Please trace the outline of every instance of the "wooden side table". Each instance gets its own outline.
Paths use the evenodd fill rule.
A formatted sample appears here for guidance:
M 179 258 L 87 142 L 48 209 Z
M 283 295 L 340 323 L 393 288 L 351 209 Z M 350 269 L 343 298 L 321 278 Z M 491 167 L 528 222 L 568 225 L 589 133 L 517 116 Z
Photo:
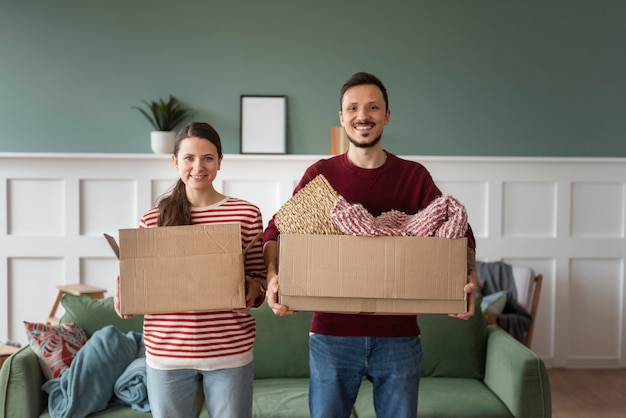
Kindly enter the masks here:
M 60 319 L 56 316 L 56 312 L 64 294 L 81 295 L 87 295 L 94 299 L 100 299 L 104 298 L 105 289 L 95 287 L 83 284 L 75 284 L 71 285 L 57 285 L 58 293 L 45 324 L 51 325 L 58 324 Z
M 8 345 L 0 345 L 0 368 L 1 368 L 5 360 L 11 355 L 19 350 L 20 348 L 14 346 Z

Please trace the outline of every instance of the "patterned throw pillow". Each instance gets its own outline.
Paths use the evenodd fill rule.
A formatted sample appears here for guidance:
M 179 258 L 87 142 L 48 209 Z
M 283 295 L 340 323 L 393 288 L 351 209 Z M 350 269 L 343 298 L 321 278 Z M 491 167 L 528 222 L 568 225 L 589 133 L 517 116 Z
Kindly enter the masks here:
M 86 343 L 87 339 L 85 332 L 79 327 L 73 323 L 56 325 L 48 325 L 41 323 L 24 322 L 30 346 L 37 356 L 43 373 L 47 380 L 59 377 L 62 371 L 69 367 L 79 349 Z

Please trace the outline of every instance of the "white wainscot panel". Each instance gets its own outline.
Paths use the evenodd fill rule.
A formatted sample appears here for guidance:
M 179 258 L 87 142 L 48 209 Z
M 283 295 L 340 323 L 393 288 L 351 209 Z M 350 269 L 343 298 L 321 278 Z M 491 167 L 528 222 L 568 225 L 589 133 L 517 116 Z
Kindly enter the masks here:
M 152 206 L 156 205 L 157 201 L 165 195 L 170 193 L 175 185 L 177 180 L 168 179 L 170 180 L 152 180 L 151 189 L 151 198 Z M 140 212 L 140 215 L 142 215 L 151 208 L 139 208 Z
M 625 196 L 626 190 L 625 185 L 621 183 L 576 182 L 572 184 L 572 235 L 579 237 L 624 237 L 625 232 L 626 200 Z
M 503 182 L 503 235 L 509 237 L 556 237 L 556 194 L 557 188 L 555 183 L 547 182 Z
M 8 209 L 7 230 L 10 235 L 33 236 L 60 236 L 65 234 L 65 182 L 60 179 L 8 179 L 7 197 Z
M 11 301 L 9 308 L 9 334 L 12 340 L 24 345 L 28 344 L 23 321 L 36 322 L 45 322 L 55 299 L 57 294 L 56 285 L 62 284 L 65 276 L 64 260 L 60 258 L 10 258 L 8 261 L 9 301 Z
M 107 290 L 105 296 L 113 296 L 116 277 L 119 275 L 119 262 L 115 257 L 111 249 L 111 258 L 91 257 L 82 257 L 80 260 L 80 271 L 81 283 L 105 289 Z
M 569 358 L 573 366 L 585 366 L 584 361 L 594 360 L 606 361 L 608 367 L 616 367 L 619 363 L 621 335 L 623 316 L 623 308 L 615 308 L 622 306 L 621 302 L 624 268 L 622 259 L 591 259 L 579 258 L 571 260 L 570 264 L 571 274 L 570 278 L 569 297 L 570 302 L 569 309 Z M 577 360 L 581 360 L 584 364 L 575 364 Z
M 240 198 L 246 200 L 259 207 L 262 213 L 264 226 L 266 226 L 269 220 L 280 207 L 282 203 L 280 200 L 280 189 L 278 181 L 262 180 L 224 180 L 222 184 L 222 193 L 229 196 Z
M 415 156 L 406 158 L 426 164 L 444 193 L 455 196 L 466 206 L 479 246 L 478 257 L 530 266 L 544 278 L 532 348 L 550 367 L 626 367 L 626 323 L 623 319 L 626 302 L 626 277 L 624 271 L 626 247 L 626 159 L 559 158 L 440 157 Z M 148 154 L 0 154 L 0 337 L 26 343 L 22 320 L 45 321 L 57 291 L 56 285 L 82 282 L 107 289 L 107 295 L 111 297 L 118 264 L 101 234 L 105 232 L 116 235 L 119 228 L 136 228 L 141 215 L 176 182 L 178 176 L 168 156 Z M 214 184 L 219 191 L 251 201 L 260 207 L 266 223 L 291 195 L 306 168 L 324 156 L 264 155 L 227 155 Z
M 468 214 L 468 220 L 476 237 L 486 237 L 488 234 L 488 221 L 489 217 L 488 204 L 488 185 L 484 182 L 468 182 L 446 181 L 439 181 L 438 185 L 444 195 L 449 195 L 454 197 L 464 205 Z
M 100 235 L 104 232 L 116 231 L 123 228 L 136 228 L 139 220 L 136 210 L 137 204 L 137 187 L 136 180 L 118 180 L 109 179 L 105 180 L 80 180 L 80 234 L 93 236 Z

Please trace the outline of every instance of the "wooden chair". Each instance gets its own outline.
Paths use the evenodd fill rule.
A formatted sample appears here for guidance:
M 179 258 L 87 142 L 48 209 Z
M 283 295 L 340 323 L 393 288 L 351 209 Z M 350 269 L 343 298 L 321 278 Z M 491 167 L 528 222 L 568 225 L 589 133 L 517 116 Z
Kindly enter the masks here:
M 541 273 L 534 276 L 532 287 L 532 296 L 529 306 L 525 306 L 528 310 L 531 316 L 531 324 L 526 334 L 525 345 L 529 348 L 531 347 L 536 318 L 539 302 L 543 277 Z M 498 315 L 486 313 L 485 318 L 488 325 L 498 325 Z
M 541 274 L 537 274 L 534 279 L 532 298 L 530 307 L 529 312 L 531 316 L 532 320 L 531 324 L 528 330 L 526 337 L 526 345 L 529 349 L 531 347 L 532 339 L 535 325 L 538 306 L 542 283 L 543 278 Z

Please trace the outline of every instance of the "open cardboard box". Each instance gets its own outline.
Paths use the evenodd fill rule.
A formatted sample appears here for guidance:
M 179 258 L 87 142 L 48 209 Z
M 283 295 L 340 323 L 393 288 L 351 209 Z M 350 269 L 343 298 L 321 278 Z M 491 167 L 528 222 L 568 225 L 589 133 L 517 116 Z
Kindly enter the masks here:
M 467 238 L 453 239 L 429 237 L 359 237 L 344 235 L 281 234 L 279 240 L 280 303 L 294 310 L 348 313 L 361 313 L 384 314 L 462 313 L 467 311 L 467 300 L 463 289 L 467 281 Z
M 119 246 L 112 236 L 104 234 L 120 262 L 120 309 L 122 314 L 140 314 L 191 311 L 203 311 L 245 308 L 245 291 L 244 266 L 239 223 L 218 224 L 129 229 L 119 229 Z

